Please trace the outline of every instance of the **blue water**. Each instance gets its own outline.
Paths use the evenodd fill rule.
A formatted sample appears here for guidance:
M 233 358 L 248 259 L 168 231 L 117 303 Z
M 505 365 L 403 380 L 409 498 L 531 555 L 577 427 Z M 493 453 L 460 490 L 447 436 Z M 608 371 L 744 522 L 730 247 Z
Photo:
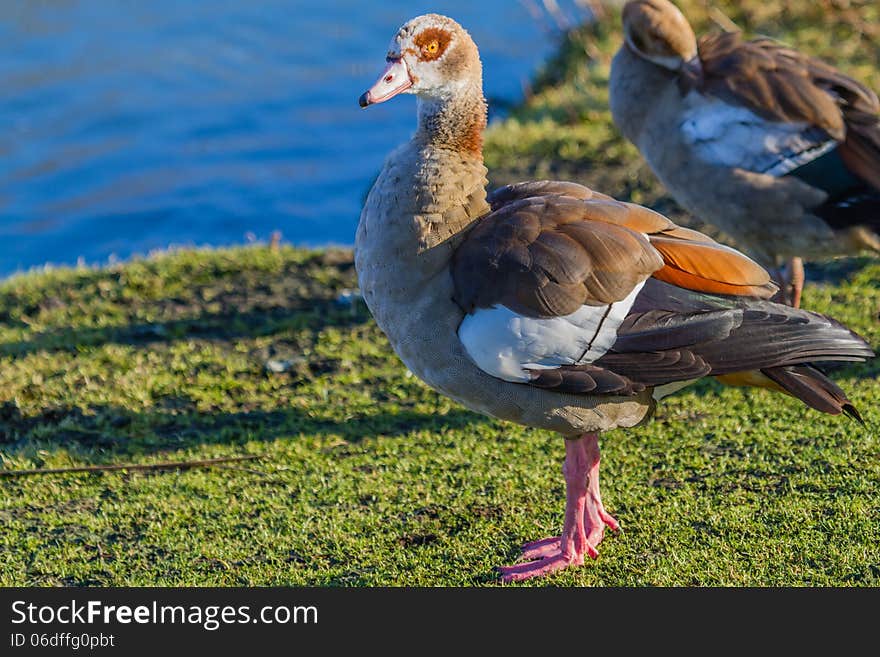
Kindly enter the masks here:
M 379 2 L 297 0 L 4 0 L 0 5 L 0 226 L 0 276 L 44 264 L 100 263 L 174 245 L 225 245 L 266 238 L 277 229 L 286 241 L 302 245 L 351 244 L 364 195 L 388 151 L 411 134 L 415 121 L 413 97 L 407 96 L 367 110 L 358 109 L 357 98 L 381 72 L 386 46 L 400 23 L 427 10 L 450 14 L 467 27 L 482 48 L 487 96 L 514 101 L 553 43 L 545 28 L 516 0 L 389 1 Z

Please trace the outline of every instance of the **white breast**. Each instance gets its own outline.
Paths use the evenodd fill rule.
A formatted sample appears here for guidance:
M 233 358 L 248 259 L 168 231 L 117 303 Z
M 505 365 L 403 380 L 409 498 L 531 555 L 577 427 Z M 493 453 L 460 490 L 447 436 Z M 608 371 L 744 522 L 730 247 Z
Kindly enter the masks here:
M 490 375 L 510 382 L 526 382 L 530 380 L 528 369 L 550 369 L 564 365 L 589 363 L 604 355 L 617 339 L 617 331 L 645 282 L 640 282 L 624 300 L 602 306 L 583 306 L 571 315 L 544 319 L 523 316 L 501 305 L 486 309 L 480 309 L 463 320 L 457 333 L 467 353 L 477 366 Z
M 780 177 L 817 158 L 835 147 L 837 143 L 822 130 L 804 123 L 773 122 L 765 119 L 744 107 L 730 105 L 718 99 L 710 98 L 691 92 L 686 100 L 690 107 L 684 112 L 680 130 L 684 141 L 693 148 L 700 160 L 713 164 Z

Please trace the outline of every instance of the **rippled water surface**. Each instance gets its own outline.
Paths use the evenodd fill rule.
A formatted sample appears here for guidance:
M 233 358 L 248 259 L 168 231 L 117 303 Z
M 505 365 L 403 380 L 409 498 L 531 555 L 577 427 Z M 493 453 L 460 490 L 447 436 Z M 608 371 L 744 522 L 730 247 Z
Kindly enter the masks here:
M 299 244 L 351 243 L 364 194 L 387 152 L 411 133 L 415 122 L 414 99 L 408 96 L 362 112 L 356 99 L 380 72 L 387 43 L 400 23 L 426 10 L 451 14 L 468 28 L 482 49 L 487 96 L 514 100 L 552 44 L 543 29 L 517 0 L 341 2 L 262 0 L 5 0 L 0 3 L 0 79 L 0 276 L 45 263 L 103 262 L 176 244 L 221 245 L 266 238 L 279 229 L 285 240 Z

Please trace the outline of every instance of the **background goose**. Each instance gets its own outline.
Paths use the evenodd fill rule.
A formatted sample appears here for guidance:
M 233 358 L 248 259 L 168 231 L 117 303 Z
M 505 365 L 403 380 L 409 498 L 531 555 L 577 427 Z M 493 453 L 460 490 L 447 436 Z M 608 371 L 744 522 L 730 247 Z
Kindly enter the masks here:
M 743 255 L 639 205 L 622 203 L 573 183 L 546 181 L 505 186 L 488 196 L 481 147 L 486 115 L 478 50 L 467 32 L 452 19 L 432 14 L 412 19 L 395 34 L 387 52 L 387 68 L 359 101 L 364 108 L 404 92 L 418 95 L 418 127 L 412 139 L 391 153 L 366 200 L 356 236 L 356 266 L 363 295 L 375 319 L 404 363 L 434 389 L 483 414 L 560 433 L 565 439 L 566 510 L 562 535 L 525 546 L 523 563 L 501 569 L 505 580 L 526 579 L 583 562 L 585 555 L 594 556 L 606 526 L 617 529 L 618 522 L 605 510 L 600 497 L 598 431 L 637 425 L 652 413 L 656 400 L 707 374 L 727 383 L 762 386 L 789 393 L 822 412 L 858 415 L 841 390 L 809 363 L 816 360 L 859 361 L 873 355 L 865 342 L 832 319 L 766 301 L 776 290 L 765 270 Z
M 809 258 L 851 254 L 863 249 L 880 250 L 880 102 L 874 92 L 829 65 L 765 37 L 747 42 L 738 32 L 696 37 L 686 18 L 669 0 L 634 0 L 623 7 L 625 41 L 613 60 L 610 82 L 610 103 L 615 124 L 638 148 L 660 180 L 686 209 L 720 228 L 764 265 L 777 267 L 788 258 L 791 302 L 798 306 L 803 280 L 801 256 Z

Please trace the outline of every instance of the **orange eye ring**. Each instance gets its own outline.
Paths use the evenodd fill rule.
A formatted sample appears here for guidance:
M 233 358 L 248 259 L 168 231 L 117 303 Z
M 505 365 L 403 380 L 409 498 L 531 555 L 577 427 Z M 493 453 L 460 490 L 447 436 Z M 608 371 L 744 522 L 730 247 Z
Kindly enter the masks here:
M 432 55 L 437 53 L 439 49 L 439 42 L 436 40 L 434 40 L 425 45 L 424 50 L 426 54 Z

